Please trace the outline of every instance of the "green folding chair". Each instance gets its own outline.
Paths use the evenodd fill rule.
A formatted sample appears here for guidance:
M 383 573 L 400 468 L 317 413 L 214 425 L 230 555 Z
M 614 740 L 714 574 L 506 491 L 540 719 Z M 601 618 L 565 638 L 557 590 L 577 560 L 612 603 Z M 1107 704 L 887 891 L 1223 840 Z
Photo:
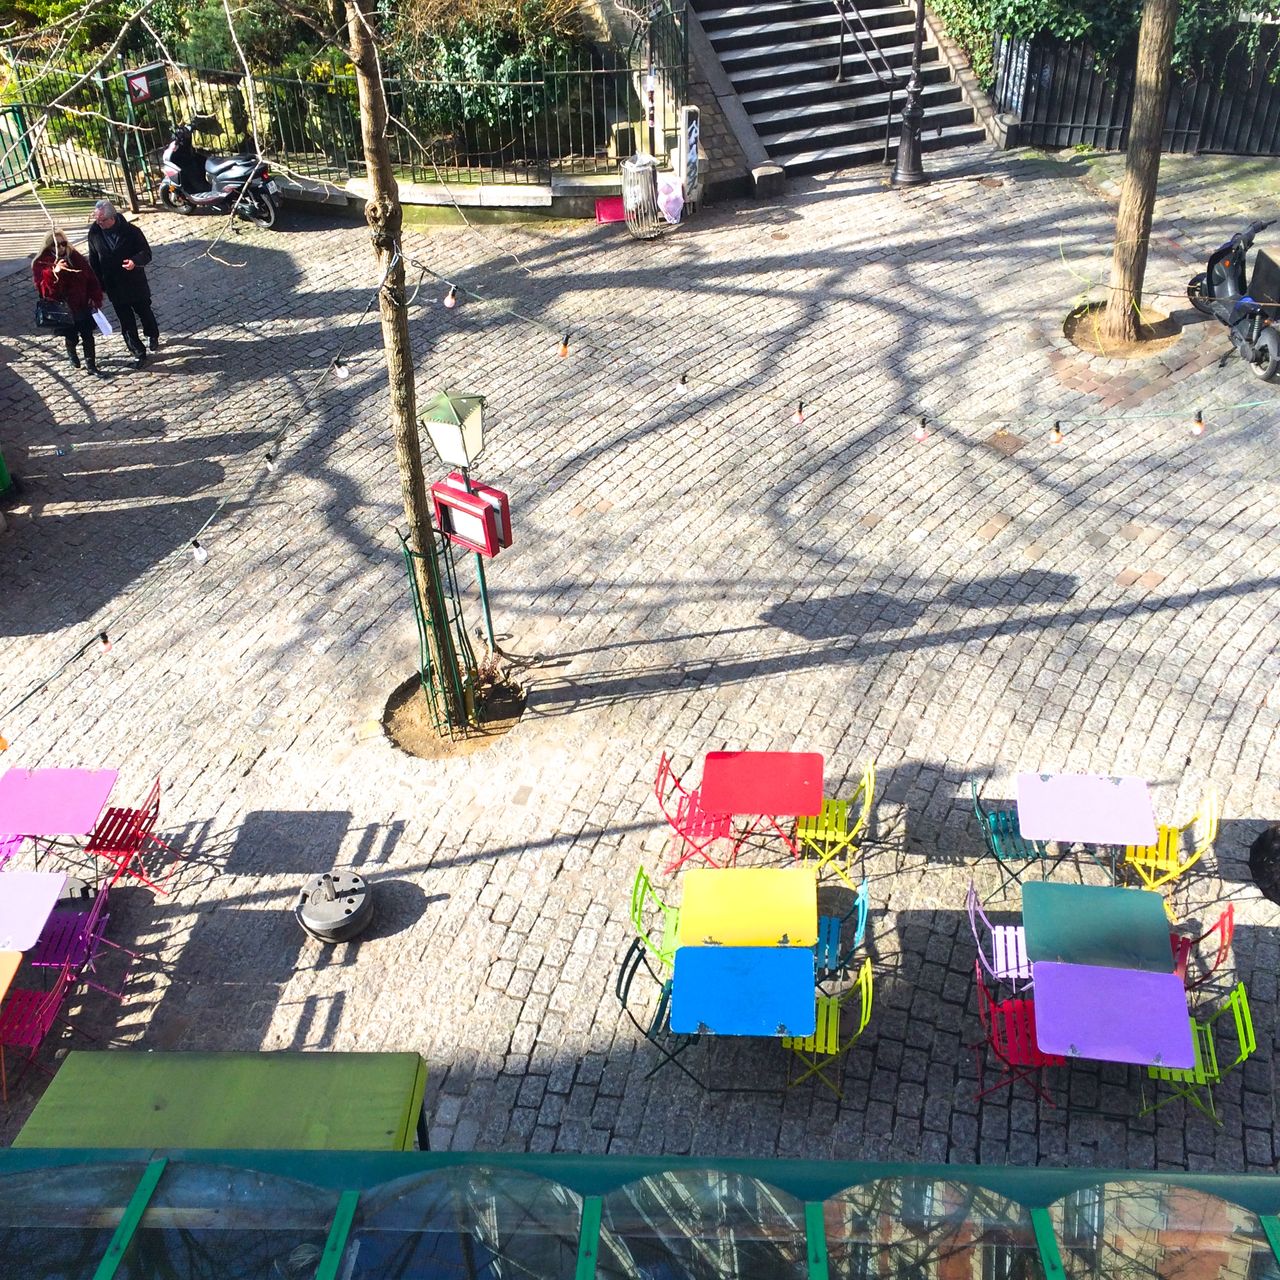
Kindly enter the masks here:
M 653 888 L 649 875 L 642 866 L 637 869 L 631 897 L 631 920 L 639 939 L 653 955 L 659 963 L 669 969 L 673 967 L 678 934 L 679 908 L 673 908 L 664 903 Z M 661 916 L 661 930 L 650 930 L 647 921 L 651 905 Z
M 1191 1026 L 1195 1055 L 1195 1066 L 1186 1069 L 1147 1067 L 1148 1079 L 1176 1086 L 1171 1094 L 1147 1104 L 1144 1091 L 1140 1116 L 1144 1116 L 1181 1097 L 1221 1125 L 1214 1102 L 1213 1089 L 1224 1076 L 1247 1060 L 1256 1049 L 1256 1041 L 1244 983 L 1237 983 L 1223 1006 L 1203 1023 L 1191 1016 Z M 1222 1066 L 1216 1035 L 1216 1024 L 1230 1011 L 1238 1044 L 1235 1058 Z
M 854 985 L 836 997 L 816 992 L 816 1025 L 814 1034 L 806 1037 L 784 1037 L 781 1044 L 795 1056 L 788 1059 L 788 1087 L 797 1085 L 815 1075 L 840 1098 L 843 1094 L 839 1084 L 839 1066 L 844 1056 L 858 1039 L 868 1024 L 872 1008 L 873 982 L 871 963 L 869 958 L 863 964 Z M 846 1040 L 841 1040 L 841 1013 L 846 1002 L 856 1002 L 859 1022 L 852 1034 Z M 792 1079 L 792 1069 L 801 1065 L 806 1068 Z M 835 1067 L 834 1076 L 828 1073 Z
M 996 860 L 1002 876 L 1001 885 L 1002 890 L 1011 882 L 1021 883 L 1021 874 L 1011 863 L 1015 861 L 1042 860 L 1048 856 L 1047 843 L 1026 839 L 1020 832 L 1016 810 L 1004 809 L 984 809 L 980 799 L 976 781 L 971 780 L 972 802 L 988 851 Z
M 875 789 L 875 761 L 867 760 L 857 788 L 851 799 L 823 799 L 820 814 L 797 818 L 794 838 L 802 851 L 811 850 L 819 859 L 819 874 L 829 864 L 847 885 L 856 892 L 857 886 L 850 876 L 851 860 L 857 855 L 869 824 Z

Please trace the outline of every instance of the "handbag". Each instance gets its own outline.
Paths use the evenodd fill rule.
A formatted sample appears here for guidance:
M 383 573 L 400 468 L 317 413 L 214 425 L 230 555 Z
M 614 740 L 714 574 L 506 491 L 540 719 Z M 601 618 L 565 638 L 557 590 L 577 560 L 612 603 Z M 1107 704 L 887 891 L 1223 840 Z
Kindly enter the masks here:
M 52 300 L 38 296 L 36 304 L 35 323 L 37 328 L 46 329 L 74 329 L 74 318 L 68 304 L 61 300 Z

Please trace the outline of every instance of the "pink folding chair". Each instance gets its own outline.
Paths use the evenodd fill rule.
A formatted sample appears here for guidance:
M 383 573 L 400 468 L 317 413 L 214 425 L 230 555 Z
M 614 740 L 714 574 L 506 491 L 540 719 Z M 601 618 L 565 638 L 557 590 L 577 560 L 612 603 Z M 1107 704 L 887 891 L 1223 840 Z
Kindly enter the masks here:
M 113 884 L 127 874 L 139 880 L 158 893 L 164 894 L 166 890 L 148 876 L 142 853 L 149 846 L 159 846 L 173 855 L 164 879 L 172 872 L 179 855 L 163 840 L 153 833 L 159 816 L 160 780 L 158 776 L 143 805 L 136 809 L 117 807 L 107 809 L 100 819 L 88 842 L 87 851 L 108 860 L 116 868 L 110 880 Z
M 1201 934 L 1194 938 L 1170 931 L 1170 941 L 1174 963 L 1174 972 L 1183 977 L 1187 990 L 1194 990 L 1208 983 L 1215 973 L 1224 966 L 1230 951 L 1234 930 L 1234 904 L 1229 902 L 1216 922 Z M 1216 952 L 1211 961 L 1206 963 L 1204 972 L 1197 976 L 1190 971 L 1190 959 L 1198 945 L 1218 933 Z
M 0 1096 L 7 1105 L 7 1073 L 6 1048 L 27 1049 L 26 1059 L 17 1079 L 32 1065 L 44 1040 L 58 1018 L 74 974 L 69 960 L 63 964 L 52 990 L 11 989 L 0 1009 Z
M 686 789 L 673 770 L 669 756 L 664 752 L 661 757 L 655 784 L 655 794 L 660 808 L 679 840 L 680 853 L 667 868 L 668 873 L 673 872 L 696 853 L 713 867 L 722 866 L 708 851 L 715 840 L 732 838 L 732 816 L 727 814 L 709 814 L 701 807 L 700 788 Z
M 91 987 L 122 1000 L 124 983 L 128 975 L 128 963 L 118 991 L 104 986 L 86 975 L 96 975 L 95 960 L 101 948 L 105 945 L 124 954 L 131 961 L 139 958 L 138 954 L 104 936 L 108 920 L 107 907 L 109 883 L 104 880 L 89 910 L 56 910 L 26 958 L 33 967 L 58 968 L 69 962 L 75 976 Z

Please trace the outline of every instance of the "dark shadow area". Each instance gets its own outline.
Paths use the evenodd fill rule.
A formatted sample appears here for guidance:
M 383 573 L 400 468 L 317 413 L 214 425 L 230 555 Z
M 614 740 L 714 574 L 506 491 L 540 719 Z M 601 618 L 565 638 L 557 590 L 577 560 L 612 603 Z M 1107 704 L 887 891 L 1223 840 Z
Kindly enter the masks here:
M 228 874 L 270 876 L 283 873 L 309 876 L 333 869 L 339 863 L 341 850 L 350 828 L 352 814 L 348 811 L 254 811 L 247 812 L 238 829 L 223 870 Z
M 372 879 L 370 886 L 374 902 L 373 920 L 353 941 L 358 946 L 361 941 L 392 937 L 409 929 L 428 913 L 431 904 L 447 902 L 451 895 L 444 893 L 427 895 L 417 883 L 404 879 Z

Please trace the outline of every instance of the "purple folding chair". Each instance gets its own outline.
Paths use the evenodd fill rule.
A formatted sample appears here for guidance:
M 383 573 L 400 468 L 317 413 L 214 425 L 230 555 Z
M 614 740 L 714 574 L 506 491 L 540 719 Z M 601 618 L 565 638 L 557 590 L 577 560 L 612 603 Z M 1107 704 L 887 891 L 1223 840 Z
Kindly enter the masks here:
M 52 990 L 11 989 L 0 1008 L 0 1097 L 8 1105 L 6 1048 L 19 1048 L 27 1050 L 26 1059 L 16 1081 L 35 1060 L 37 1054 L 50 1029 L 59 1018 L 73 976 L 72 965 L 68 961 L 62 967 Z
M 64 909 L 55 911 L 27 958 L 31 966 L 57 968 L 69 964 L 75 977 L 84 980 L 87 985 L 119 999 L 123 999 L 123 986 L 128 974 L 128 964 L 121 980 L 121 990 L 116 990 L 103 986 L 85 975 L 96 973 L 94 962 L 101 947 L 105 945 L 121 952 L 134 961 L 139 955 L 104 936 L 109 916 L 106 910 L 109 886 L 104 880 L 89 910 Z

